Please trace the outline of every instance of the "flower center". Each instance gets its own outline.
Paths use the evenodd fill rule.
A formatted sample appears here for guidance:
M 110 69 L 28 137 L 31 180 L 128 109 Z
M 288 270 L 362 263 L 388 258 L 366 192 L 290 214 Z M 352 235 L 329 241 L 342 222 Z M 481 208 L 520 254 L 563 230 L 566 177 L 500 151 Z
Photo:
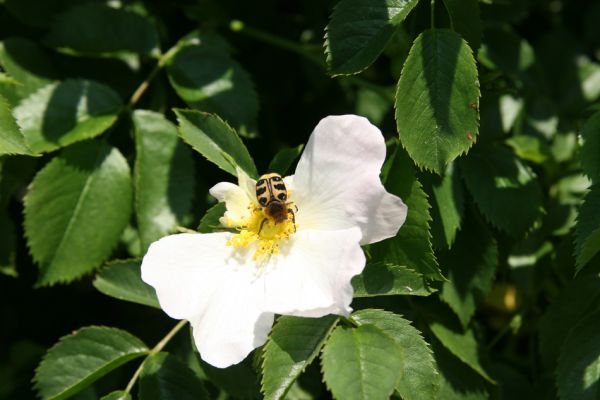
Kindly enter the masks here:
M 264 209 L 257 207 L 253 207 L 249 217 L 235 228 L 240 232 L 229 239 L 226 244 L 235 248 L 247 247 L 256 242 L 257 248 L 253 256 L 253 260 L 257 260 L 267 256 L 275 255 L 279 253 L 279 246 L 282 240 L 289 240 L 290 236 L 294 234 L 296 230 L 293 212 L 288 211 L 286 217 L 282 221 L 278 221 L 274 218 L 266 213 Z

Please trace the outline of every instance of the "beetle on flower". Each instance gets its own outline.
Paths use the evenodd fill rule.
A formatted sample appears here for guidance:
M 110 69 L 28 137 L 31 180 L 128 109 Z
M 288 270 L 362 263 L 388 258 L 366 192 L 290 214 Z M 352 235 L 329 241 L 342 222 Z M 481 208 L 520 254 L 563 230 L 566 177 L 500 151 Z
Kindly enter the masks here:
M 320 317 L 329 314 L 349 316 L 353 294 L 350 278 L 361 273 L 365 265 L 365 256 L 360 246 L 380 241 L 395 235 L 406 219 L 407 208 L 400 198 L 387 192 L 379 177 L 386 151 L 384 139 L 380 131 L 363 117 L 345 115 L 325 117 L 315 128 L 298 163 L 294 175 L 281 178 L 283 185 L 271 190 L 261 204 L 257 197 L 265 196 L 257 185 L 244 171 L 238 169 L 238 185 L 222 181 L 209 190 L 211 194 L 226 205 L 226 211 L 220 222 L 224 227 L 237 229 L 237 233 L 219 232 L 204 234 L 184 233 L 165 237 L 151 245 L 142 263 L 142 279 L 155 288 L 162 309 L 172 318 L 190 320 L 195 342 L 202 358 L 212 365 L 223 368 L 240 362 L 253 350 L 266 342 L 276 314 L 309 317 Z M 282 202 L 288 212 L 272 219 L 267 209 L 269 200 Z M 285 191 L 285 199 L 271 199 L 274 190 Z M 260 189 L 269 182 L 259 182 Z M 273 173 L 262 179 L 273 178 Z

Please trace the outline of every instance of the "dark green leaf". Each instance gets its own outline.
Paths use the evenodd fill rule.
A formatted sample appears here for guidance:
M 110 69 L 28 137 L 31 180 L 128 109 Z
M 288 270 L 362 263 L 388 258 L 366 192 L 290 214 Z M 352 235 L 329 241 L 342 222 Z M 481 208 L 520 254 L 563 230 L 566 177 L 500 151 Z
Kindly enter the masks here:
M 0 44 L 0 64 L 5 71 L 15 80 L 20 84 L 14 87 L 15 96 L 6 96 L 13 106 L 18 100 L 53 82 L 59 76 L 54 69 L 49 58 L 36 43 L 22 38 L 9 38 L 4 40 Z
M 367 264 L 363 272 L 352 279 L 352 283 L 354 290 L 354 297 L 372 297 L 377 296 L 400 295 L 428 296 L 436 290 L 430 288 L 426 283 L 423 275 L 403 266 L 384 263 L 374 263 L 372 264 Z
M 575 252 L 577 260 L 576 265 L 578 273 L 600 250 L 600 213 L 598 213 L 600 205 L 600 185 L 597 184 L 591 187 L 590 191 L 586 194 L 584 202 L 580 208 L 576 226 Z
M 559 292 L 559 293 L 553 300 L 540 320 L 539 327 L 539 341 L 541 358 L 545 365 L 553 369 L 559 354 L 560 349 L 565 339 L 573 327 L 588 314 L 600 309 L 600 277 L 596 275 L 590 275 L 586 276 L 580 275 Z
M 5 98 L 0 95 L 0 155 L 5 154 L 29 154 L 30 151 L 25 143 L 25 139 L 16 122 L 9 105 Z
M 143 254 L 149 245 L 160 238 L 174 231 L 190 208 L 194 190 L 194 168 L 189 148 L 179 139 L 176 127 L 161 114 L 143 110 L 134 111 L 133 120 L 135 129 L 136 157 L 134 178 L 135 190 L 135 205 L 138 227 Z
M 502 146 L 479 148 L 463 160 L 461 164 L 461 170 L 467 186 L 483 215 L 495 226 L 516 237 L 522 235 L 531 227 L 541 214 L 542 206 L 542 195 L 539 183 L 533 171 L 517 159 L 512 152 Z
M 88 141 L 69 147 L 40 170 L 33 181 L 25 198 L 25 232 L 30 250 L 35 261 L 41 265 L 41 274 L 38 283 L 42 285 L 71 281 L 101 265 L 110 254 L 111 250 L 117 243 L 121 233 L 129 221 L 132 203 L 132 192 L 129 165 L 118 150 L 101 143 Z
M 332 333 L 323 350 L 322 363 L 324 381 L 337 399 L 351 400 L 356 399 L 389 399 L 400 378 L 400 371 L 403 365 L 402 352 L 394 340 L 386 333 L 376 326 L 370 325 L 362 325 L 356 328 L 349 328 L 339 325 Z
M 160 308 L 154 289 L 141 280 L 140 262 L 131 260 L 122 260 L 110 263 L 97 274 L 93 283 L 94 287 L 104 294 L 118 299 L 132 302 L 157 308 Z
M 600 311 L 591 314 L 574 326 L 561 349 L 557 371 L 557 380 L 558 392 L 561 400 L 597 400 L 600 392 L 600 334 Z
M 145 400 L 200 400 L 209 398 L 208 394 L 202 382 L 192 370 L 176 357 L 167 353 L 161 352 L 151 356 L 146 359 L 140 376 L 139 389 L 139 398 Z
M 156 56 L 160 53 L 157 33 L 151 21 L 137 13 L 115 8 L 100 3 L 88 3 L 73 7 L 54 19 L 46 39 L 47 44 L 69 54 L 82 55 L 110 56 L 122 53 L 136 53 L 144 55 Z
M 417 4 L 419 0 L 386 0 L 379 2 L 375 2 L 368 0 L 342 0 L 336 5 L 327 28 L 326 43 L 327 62 L 333 75 L 353 74 L 361 71 L 368 67 L 381 53 L 392 36 L 396 28 Z
M 228 48 L 221 38 L 207 35 L 198 37 L 190 44 L 182 46 L 173 57 L 169 59 L 167 66 L 170 82 L 179 96 L 191 107 L 204 111 L 215 113 L 237 129 L 244 136 L 253 136 L 258 112 L 258 100 L 253 84 L 249 75 L 231 56 Z
M 121 110 L 122 104 L 121 100 L 115 92 L 109 87 L 92 81 L 78 80 L 67 80 L 63 82 L 48 85 L 27 97 L 14 109 L 14 114 L 23 132 L 26 142 L 33 152 L 42 152 L 51 151 L 70 144 L 97 136 L 112 126 Z
M 69 397 L 114 369 L 131 360 L 147 354 L 149 350 L 139 339 L 124 331 L 115 328 L 99 327 L 86 327 L 60 339 L 58 343 L 48 351 L 36 371 L 34 382 L 39 395 L 43 400 L 57 400 Z
M 17 277 L 17 271 L 15 262 L 16 246 L 16 242 L 15 227 L 12 221 L 5 212 L 0 211 L 0 238 L 2 238 L 0 241 L 0 274 L 9 275 L 7 276 Z
M 132 400 L 132 398 L 130 394 L 124 391 L 116 391 L 102 397 L 100 400 Z
M 257 374 L 258 367 L 253 366 L 253 358 L 248 356 L 245 360 L 238 364 L 233 365 L 224 369 L 215 367 L 200 360 L 202 369 L 211 382 L 221 389 L 233 398 L 250 399 L 257 399 L 262 398 L 260 391 L 260 378 Z
M 318 354 L 328 336 L 337 323 L 338 317 L 330 315 L 320 318 L 305 318 L 289 316 L 283 316 L 279 318 L 271 333 L 270 338 L 264 348 L 262 370 L 262 390 L 266 399 L 283 399 L 293 383 Z
M 396 387 L 403 400 L 424 400 L 435 399 L 439 388 L 439 376 L 434 358 L 431 350 L 417 329 L 412 326 L 409 321 L 396 314 L 381 310 L 361 310 L 353 313 L 352 318 L 361 325 L 369 324 L 377 327 L 395 341 L 400 350 L 402 363 L 400 374 L 400 379 Z
M 223 228 L 220 222 L 220 219 L 224 214 L 226 210 L 225 202 L 220 202 L 211 207 L 202 218 L 199 225 L 197 229 L 200 233 L 210 233 Z
M 533 48 L 529 44 L 529 43 L 516 33 L 510 27 L 505 25 L 505 26 L 487 28 L 484 33 L 485 40 L 478 55 L 478 59 L 482 64 L 491 69 L 499 70 L 503 72 L 515 81 L 519 82 L 524 79 L 524 72 L 532 66 L 535 61 L 535 56 Z
M 457 237 L 457 240 L 451 250 L 440 255 L 440 264 L 448 269 L 448 280 L 444 283 L 439 297 L 448 304 L 458 316 L 461 323 L 466 328 L 479 305 L 491 289 L 492 283 L 498 263 L 498 248 L 495 240 L 486 227 L 472 215 Z
M 449 15 L 452 22 L 453 29 L 466 39 L 472 49 L 477 50 L 481 44 L 482 34 L 482 24 L 479 11 L 479 5 L 478 0 L 443 0 Z
M 405 266 L 421 274 L 427 279 L 444 280 L 439 270 L 437 262 L 431 246 L 431 236 L 429 230 L 430 215 L 428 199 L 416 177 L 414 167 L 410 159 L 404 150 L 398 148 L 389 165 L 389 171 L 386 186 L 388 191 L 402 198 L 408 208 L 408 214 L 405 222 L 395 237 L 370 246 L 374 259 L 401 266 Z
M 177 116 L 179 124 L 179 133 L 181 137 L 197 151 L 209 160 L 230 174 L 237 176 L 236 166 L 245 171 L 251 177 L 255 179 L 258 175 L 256 167 L 247 149 L 236 133 L 236 131 L 232 128 L 217 115 L 191 110 L 176 109 L 175 112 Z
M 446 164 L 467 151 L 474 143 L 478 134 L 479 117 L 478 108 L 480 94 L 477 70 L 471 49 L 459 35 L 449 30 L 437 29 L 423 32 L 414 42 L 404 66 L 398 85 L 395 104 L 397 126 L 402 144 L 419 167 L 434 171 L 439 174 L 445 170 Z
M 589 118 L 582 129 L 581 134 L 584 142 L 581 148 L 581 164 L 587 176 L 596 183 L 600 181 L 600 112 L 597 112 Z
M 285 148 L 279 151 L 272 160 L 269 165 L 268 171 L 278 173 L 281 175 L 286 175 L 289 169 L 294 162 L 300 155 L 305 145 L 300 145 L 293 148 Z

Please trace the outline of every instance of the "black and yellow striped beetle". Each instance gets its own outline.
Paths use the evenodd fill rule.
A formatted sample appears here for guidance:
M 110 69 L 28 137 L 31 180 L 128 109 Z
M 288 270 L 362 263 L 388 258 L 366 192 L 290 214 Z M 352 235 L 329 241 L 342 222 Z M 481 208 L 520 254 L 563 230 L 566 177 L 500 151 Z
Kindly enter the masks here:
M 257 200 L 267 218 L 263 219 L 260 226 L 259 235 L 265 223 L 270 219 L 276 224 L 283 222 L 288 219 L 288 213 L 292 214 L 292 220 L 295 229 L 295 216 L 294 212 L 290 206 L 292 203 L 287 202 L 288 198 L 288 192 L 282 177 L 276 173 L 267 173 L 260 177 L 256 184 L 256 194 Z

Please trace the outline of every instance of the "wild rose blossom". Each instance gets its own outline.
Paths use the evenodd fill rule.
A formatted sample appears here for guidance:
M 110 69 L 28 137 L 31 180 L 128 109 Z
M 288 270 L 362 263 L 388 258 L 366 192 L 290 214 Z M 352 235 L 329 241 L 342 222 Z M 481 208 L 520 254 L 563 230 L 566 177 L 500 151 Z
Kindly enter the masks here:
M 162 309 L 172 318 L 189 320 L 192 326 L 194 339 L 201 356 L 208 363 L 223 368 L 240 362 L 253 350 L 266 342 L 276 314 L 310 317 L 320 317 L 328 314 L 349 315 L 353 292 L 350 279 L 361 272 L 365 265 L 365 256 L 360 246 L 380 241 L 395 235 L 406 218 L 407 208 L 400 198 L 387 192 L 378 177 L 387 152 L 381 131 L 364 118 L 353 115 L 325 117 L 315 128 L 298 163 L 294 175 L 283 178 L 288 194 L 287 204 L 294 209 L 283 222 L 261 224 L 265 217 L 263 209 L 257 201 L 255 181 L 238 169 L 238 185 L 222 181 L 209 190 L 211 194 L 227 207 L 220 223 L 237 231 L 202 234 L 184 233 L 165 237 L 151 245 L 142 263 L 142 279 L 155 288 Z

